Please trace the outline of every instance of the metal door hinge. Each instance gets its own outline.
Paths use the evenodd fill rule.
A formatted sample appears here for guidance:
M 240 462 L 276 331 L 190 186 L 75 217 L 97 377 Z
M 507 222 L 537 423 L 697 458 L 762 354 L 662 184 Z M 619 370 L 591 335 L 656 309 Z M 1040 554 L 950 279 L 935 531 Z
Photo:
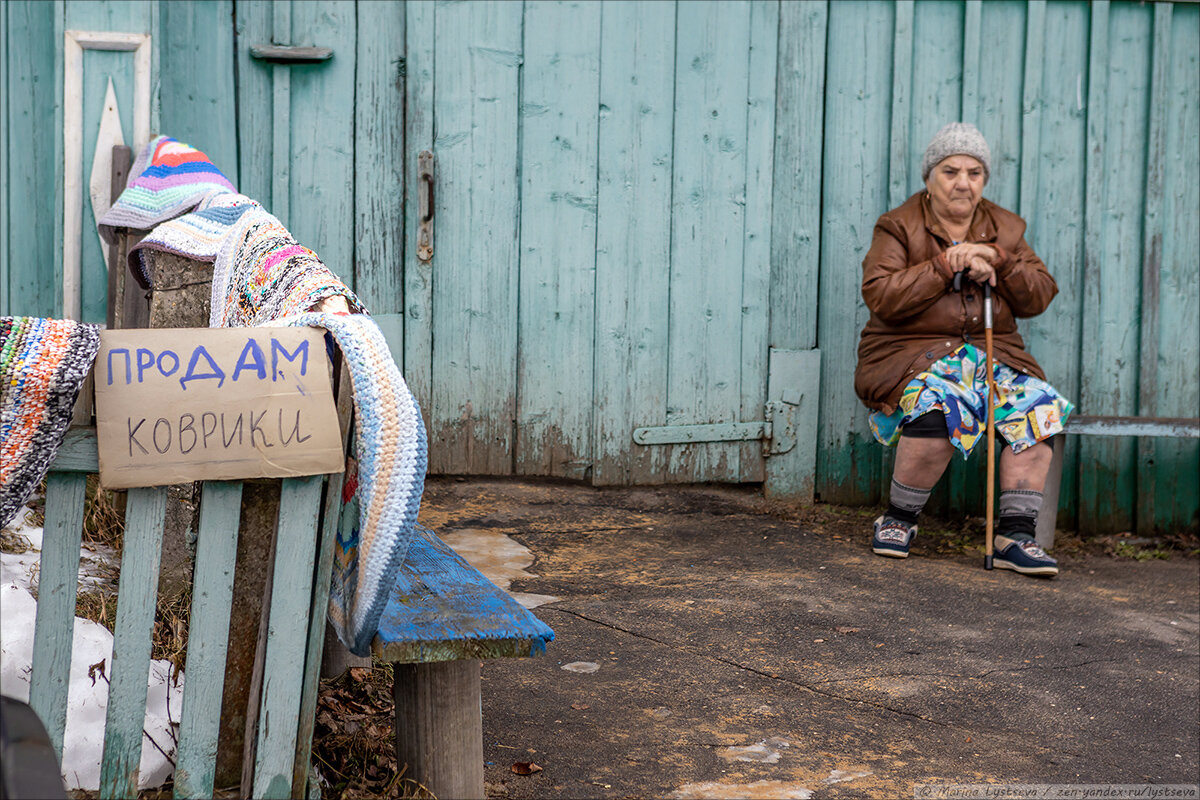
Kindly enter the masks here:
M 766 421 L 690 425 L 642 427 L 633 430 L 633 441 L 640 445 L 692 444 L 714 442 L 763 441 L 763 455 L 776 455 L 786 453 L 795 447 L 796 441 L 794 422 L 794 411 L 803 396 L 799 392 L 784 399 L 768 402 L 765 407 Z

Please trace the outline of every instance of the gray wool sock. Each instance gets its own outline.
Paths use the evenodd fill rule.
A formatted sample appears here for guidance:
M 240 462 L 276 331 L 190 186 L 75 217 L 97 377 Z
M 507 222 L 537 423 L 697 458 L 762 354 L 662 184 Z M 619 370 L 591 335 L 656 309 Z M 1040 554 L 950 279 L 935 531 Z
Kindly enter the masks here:
M 1037 517 L 1043 501 L 1043 493 L 1031 490 L 1004 490 L 999 494 L 998 532 L 1002 535 L 1017 539 L 1035 538 Z
M 919 516 L 931 493 L 930 489 L 920 489 L 902 484 L 893 478 L 891 483 L 887 516 L 892 517 L 908 524 L 916 524 Z

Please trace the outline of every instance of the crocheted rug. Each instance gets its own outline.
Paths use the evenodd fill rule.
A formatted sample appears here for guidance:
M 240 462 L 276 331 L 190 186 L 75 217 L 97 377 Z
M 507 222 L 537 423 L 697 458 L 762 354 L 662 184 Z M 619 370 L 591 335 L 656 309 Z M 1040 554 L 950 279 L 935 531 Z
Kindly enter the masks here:
M 233 185 L 203 152 L 168 136 L 158 136 L 145 146 L 131 167 L 131 178 L 118 200 L 98 222 L 102 236 L 109 242 L 113 241 L 113 229 L 119 227 L 147 230 L 194 208 L 211 192 L 236 192 Z
M 415 534 L 427 463 L 427 440 L 420 410 L 394 362 L 386 341 L 376 323 L 366 314 L 336 314 L 312 312 L 270 321 L 267 326 L 315 326 L 327 329 L 339 345 L 348 368 L 354 392 L 355 410 L 354 419 L 355 463 L 347 469 L 343 504 L 346 508 L 335 551 L 330 599 L 330 620 L 345 645 L 356 655 L 368 655 L 392 586 Z
M 70 421 L 75 400 L 99 349 L 99 327 L 67 320 L 56 320 L 31 317 L 0 317 L 0 525 L 7 524 L 44 478 L 57 452 Z

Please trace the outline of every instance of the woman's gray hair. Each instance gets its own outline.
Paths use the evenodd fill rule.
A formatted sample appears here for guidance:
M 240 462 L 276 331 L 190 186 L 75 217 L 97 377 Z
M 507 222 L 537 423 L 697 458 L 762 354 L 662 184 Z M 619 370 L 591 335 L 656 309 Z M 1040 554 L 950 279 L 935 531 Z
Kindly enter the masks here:
M 986 140 L 978 129 L 971 123 L 953 122 L 944 126 L 932 139 L 926 149 L 922 161 L 922 180 L 926 181 L 933 168 L 943 160 L 953 155 L 969 155 L 981 163 L 985 172 L 985 182 L 990 176 L 990 150 Z

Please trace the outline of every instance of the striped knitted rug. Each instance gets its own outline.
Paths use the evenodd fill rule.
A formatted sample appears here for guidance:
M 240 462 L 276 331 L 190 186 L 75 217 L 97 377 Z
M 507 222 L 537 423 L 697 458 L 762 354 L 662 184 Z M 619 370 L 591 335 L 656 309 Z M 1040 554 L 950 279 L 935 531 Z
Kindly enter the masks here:
M 420 410 L 395 364 L 378 325 L 366 314 L 336 314 L 315 312 L 291 316 L 264 323 L 268 326 L 314 326 L 328 329 L 340 347 L 352 381 L 355 407 L 354 422 L 355 464 L 348 465 L 346 489 L 342 497 L 348 511 L 357 506 L 358 514 L 347 522 L 345 514 L 338 536 L 332 575 L 329 618 L 342 641 L 355 655 L 368 655 L 395 578 L 415 534 L 427 463 L 427 440 Z M 354 488 L 354 466 L 357 473 L 357 492 Z
M 42 481 L 53 461 L 71 418 L 74 403 L 99 348 L 99 327 L 70 321 L 26 317 L 0 317 L 0 525 L 7 524 Z
M 235 192 L 234 186 L 203 152 L 168 136 L 158 136 L 141 151 L 131 167 L 131 178 L 118 200 L 99 221 L 101 235 L 111 243 L 113 239 L 113 229 L 119 227 L 147 230 L 194 208 L 208 195 L 215 192 Z

